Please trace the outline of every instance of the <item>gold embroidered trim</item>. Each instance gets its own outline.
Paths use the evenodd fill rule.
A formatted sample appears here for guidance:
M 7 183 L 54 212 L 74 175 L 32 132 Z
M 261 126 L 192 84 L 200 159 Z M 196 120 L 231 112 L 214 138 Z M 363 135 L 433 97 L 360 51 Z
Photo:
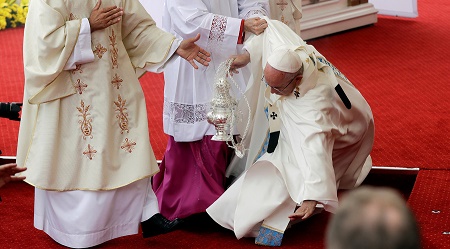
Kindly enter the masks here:
M 118 89 L 121 87 L 119 86 L 122 86 L 123 79 L 121 79 L 119 75 L 116 73 L 113 78 L 111 82 L 112 85 Z
M 95 50 L 93 50 L 93 53 L 100 59 L 101 59 L 104 53 L 108 51 L 107 50 L 105 47 L 103 47 L 100 43 L 95 46 Z
M 116 110 L 118 112 L 116 116 L 118 119 L 119 126 L 121 130 L 121 134 L 122 134 L 126 131 L 128 133 L 129 133 L 128 122 L 129 122 L 128 117 L 127 108 L 125 107 L 126 101 L 127 100 L 122 100 L 122 99 L 119 93 L 117 101 L 113 101 L 116 106 L 117 107 Z
M 111 56 L 112 66 L 113 70 L 114 68 L 118 68 L 118 48 L 115 46 L 117 45 L 116 40 L 116 36 L 114 32 L 114 30 L 112 30 L 112 35 L 110 36 L 109 37 L 111 43 L 110 44 L 111 48 L 110 50 Z
M 136 180 L 131 180 L 129 183 L 115 187 L 111 188 L 98 188 L 100 189 L 92 188 L 70 188 L 62 190 L 61 189 L 57 189 L 47 188 L 40 186 L 38 186 L 27 180 L 25 180 L 23 181 L 36 188 L 37 188 L 48 191 L 55 191 L 62 192 L 75 190 L 90 191 L 106 191 L 118 189 L 140 180 L 151 177 L 160 172 L 158 170 L 153 173 L 140 178 L 134 179 Z
M 125 141 L 122 144 L 121 149 L 122 149 L 128 152 L 128 153 L 132 153 L 132 152 L 134 149 L 136 145 L 136 141 L 135 143 L 133 140 L 126 138 L 125 137 Z
M 83 152 L 83 155 L 87 156 L 91 161 L 97 152 L 94 148 L 94 147 L 89 144 L 88 145 L 87 149 Z
M 262 227 L 264 227 L 277 232 L 284 234 L 285 231 L 280 230 L 273 227 L 267 225 L 263 223 L 261 226 Z
M 82 64 L 76 64 L 76 68 L 72 70 L 72 74 L 74 74 L 78 72 L 81 73 L 83 73 L 83 70 L 81 68 Z
M 74 87 L 80 95 L 81 94 L 82 94 L 84 90 L 89 86 L 87 85 L 83 82 L 82 83 L 81 79 L 77 79 L 76 83 L 74 83 Z
M 81 124 L 80 129 L 81 130 L 83 139 L 86 140 L 86 137 L 90 137 L 91 139 L 93 138 L 92 131 L 92 119 L 88 117 L 92 114 L 89 113 L 90 105 L 85 106 L 85 104 L 83 100 L 81 100 L 81 105 L 80 107 L 76 107 L 80 114 L 78 116 L 82 118 L 82 120 L 79 120 L 78 123 Z

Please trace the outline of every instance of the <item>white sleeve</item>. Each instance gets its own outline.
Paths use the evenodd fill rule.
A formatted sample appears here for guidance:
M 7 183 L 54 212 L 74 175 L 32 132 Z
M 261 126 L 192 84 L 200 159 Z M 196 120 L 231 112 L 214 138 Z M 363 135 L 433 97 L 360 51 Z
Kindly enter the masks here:
M 170 18 L 171 26 L 165 29 L 175 34 L 179 38 L 185 39 L 194 37 L 199 33 L 201 37 L 197 44 L 208 51 L 219 54 L 228 56 L 231 51 L 235 51 L 240 31 L 241 23 L 241 19 L 236 17 L 230 17 L 209 12 L 207 6 L 200 0 L 193 0 L 189 1 L 183 0 L 166 0 L 166 7 Z
M 238 1 L 239 11 L 239 17 L 243 19 L 247 19 L 249 18 L 266 16 L 270 17 L 270 14 L 269 9 L 270 9 L 268 0 L 240 0 Z
M 71 70 L 76 69 L 76 64 L 81 64 L 88 63 L 94 61 L 94 55 L 91 46 L 91 33 L 90 26 L 89 22 L 87 18 L 83 18 L 82 21 L 79 36 L 77 42 L 73 51 L 64 68 L 64 70 Z

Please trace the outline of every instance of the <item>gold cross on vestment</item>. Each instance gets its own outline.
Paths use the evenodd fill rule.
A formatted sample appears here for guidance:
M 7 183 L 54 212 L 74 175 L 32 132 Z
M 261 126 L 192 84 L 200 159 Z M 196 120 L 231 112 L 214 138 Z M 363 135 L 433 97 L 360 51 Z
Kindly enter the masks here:
M 277 1 L 276 5 L 278 5 L 283 12 L 284 10 L 288 4 L 285 0 L 280 0 L 278 1 Z
M 77 79 L 76 83 L 73 84 L 75 85 L 73 85 L 75 89 L 76 89 L 79 94 L 82 94 L 86 87 L 87 89 L 88 85 L 87 85 L 79 79 Z
M 134 149 L 136 145 L 136 141 L 135 143 L 133 140 L 126 138 L 121 147 L 121 149 L 122 149 L 128 152 L 128 153 L 132 153 L 132 152 Z
M 97 152 L 90 144 L 88 144 L 88 148 L 82 153 L 85 155 L 91 160 L 92 160 L 94 156 Z

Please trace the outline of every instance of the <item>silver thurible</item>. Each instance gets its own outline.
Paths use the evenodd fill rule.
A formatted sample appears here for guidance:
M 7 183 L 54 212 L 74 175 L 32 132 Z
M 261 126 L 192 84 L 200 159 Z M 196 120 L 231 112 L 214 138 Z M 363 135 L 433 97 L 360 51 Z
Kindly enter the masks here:
M 234 120 L 234 113 L 236 108 L 237 102 L 230 94 L 230 85 L 225 77 L 221 77 L 215 82 L 214 87 L 214 94 L 213 98 L 211 102 L 211 111 L 207 113 L 207 121 L 215 126 L 216 134 L 212 138 L 212 140 L 219 141 L 231 141 L 233 136 L 232 135 L 232 131 L 230 131 L 230 126 Z

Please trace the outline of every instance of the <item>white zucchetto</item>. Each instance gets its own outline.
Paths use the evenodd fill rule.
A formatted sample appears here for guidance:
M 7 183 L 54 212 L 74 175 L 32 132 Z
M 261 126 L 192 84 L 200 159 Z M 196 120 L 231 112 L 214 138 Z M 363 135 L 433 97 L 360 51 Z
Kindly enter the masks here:
M 302 61 L 299 55 L 293 50 L 289 48 L 285 47 L 281 47 L 274 50 L 268 58 L 267 63 L 276 69 L 283 72 L 292 73 L 299 71 L 302 66 Z

